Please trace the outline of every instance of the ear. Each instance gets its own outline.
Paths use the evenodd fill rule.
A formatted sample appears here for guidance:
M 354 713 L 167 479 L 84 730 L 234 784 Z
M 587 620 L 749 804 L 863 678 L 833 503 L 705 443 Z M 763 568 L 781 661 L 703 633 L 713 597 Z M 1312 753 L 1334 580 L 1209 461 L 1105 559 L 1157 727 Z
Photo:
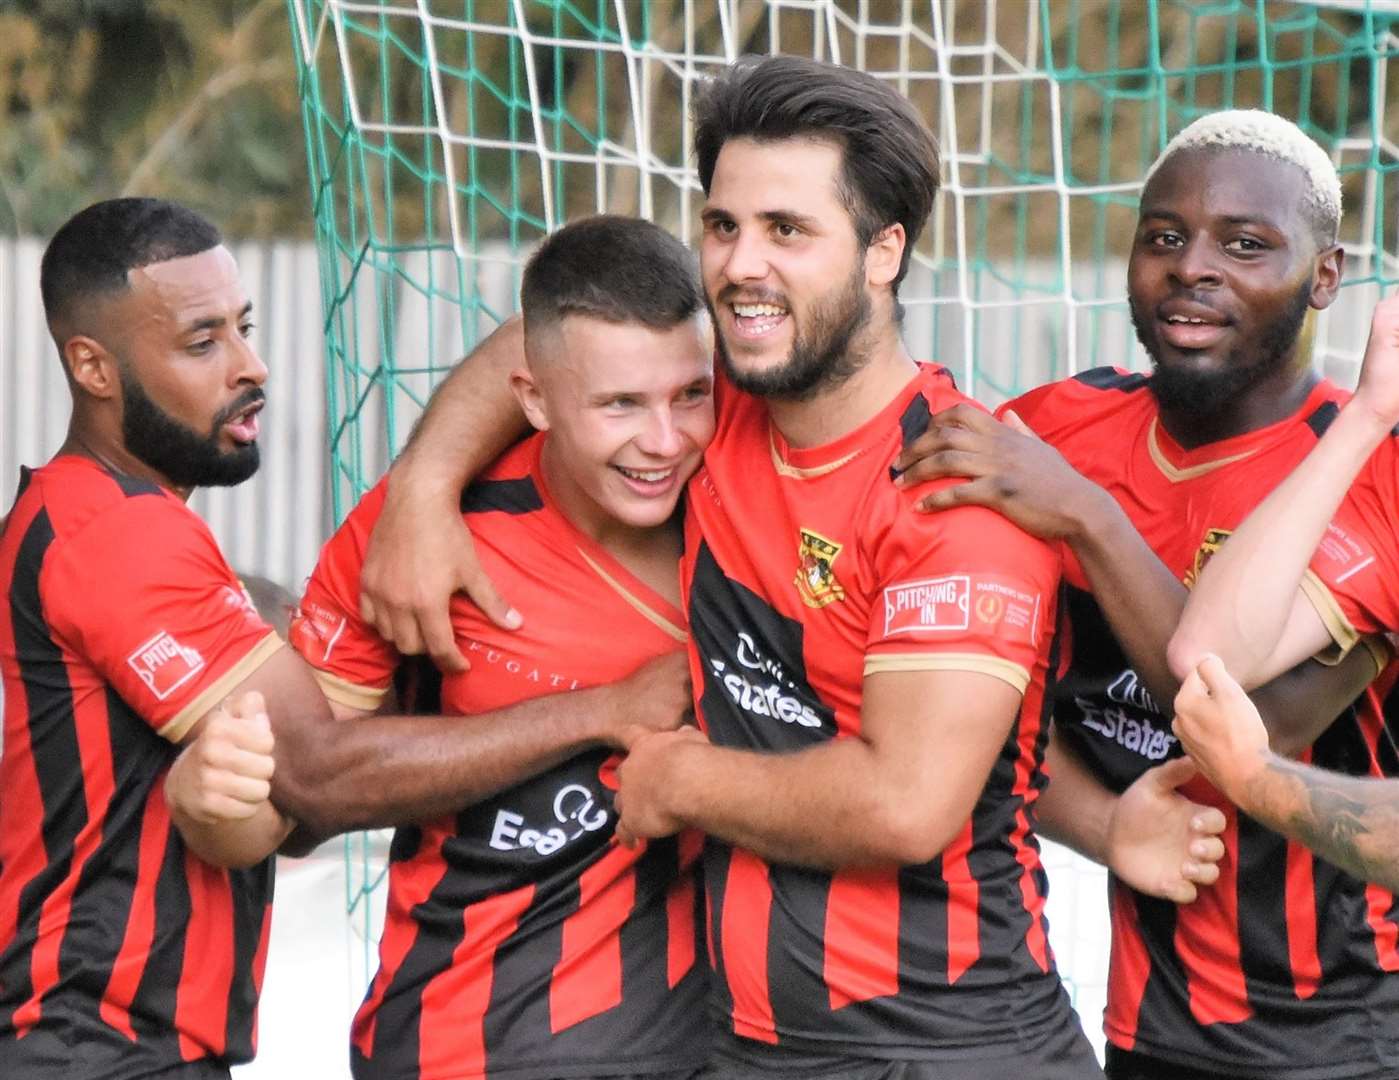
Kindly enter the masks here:
M 549 430 L 550 424 L 544 398 L 537 378 L 527 365 L 513 370 L 510 376 L 510 387 L 531 425 L 540 432 Z
M 888 226 L 873 239 L 866 252 L 865 268 L 867 284 L 880 287 L 889 286 L 897 276 L 905 247 L 906 235 L 902 224 L 895 223 Z
M 1337 245 L 1323 252 L 1317 257 L 1309 299 L 1310 306 L 1315 309 L 1322 310 L 1330 306 L 1335 299 L 1341 283 L 1344 264 L 1344 249 Z
M 62 354 L 65 369 L 72 382 L 91 397 L 106 400 L 118 396 L 120 387 L 120 377 L 116 358 L 103 346 L 93 338 L 79 334 L 69 338 L 63 343 Z

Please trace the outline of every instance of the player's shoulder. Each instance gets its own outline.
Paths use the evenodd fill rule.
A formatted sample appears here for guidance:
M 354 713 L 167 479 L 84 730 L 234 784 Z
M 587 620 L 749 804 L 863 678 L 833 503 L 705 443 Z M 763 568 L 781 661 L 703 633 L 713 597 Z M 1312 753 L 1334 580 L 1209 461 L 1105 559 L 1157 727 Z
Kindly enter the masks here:
M 174 494 L 153 481 L 118 472 L 85 458 L 65 454 L 34 471 L 24 495 L 40 501 L 56 541 L 67 542 L 91 535 L 106 543 L 116 543 L 129 534 L 140 537 L 154 549 L 187 536 L 212 540 L 202 519 Z
M 1148 375 L 1112 366 L 1091 369 L 1032 389 L 1007 402 L 996 411 L 998 416 L 1011 409 L 1029 426 L 1039 432 L 1070 422 L 1081 422 L 1085 417 L 1152 407 Z
M 482 474 L 461 492 L 460 509 L 464 516 L 473 518 L 479 515 L 500 514 L 515 516 L 531 514 L 545 509 L 545 502 L 538 478 L 538 461 L 545 437 L 544 433 L 537 433 L 514 445 L 497 458 Z M 482 522 L 474 520 L 468 522 L 473 529 L 479 528 Z

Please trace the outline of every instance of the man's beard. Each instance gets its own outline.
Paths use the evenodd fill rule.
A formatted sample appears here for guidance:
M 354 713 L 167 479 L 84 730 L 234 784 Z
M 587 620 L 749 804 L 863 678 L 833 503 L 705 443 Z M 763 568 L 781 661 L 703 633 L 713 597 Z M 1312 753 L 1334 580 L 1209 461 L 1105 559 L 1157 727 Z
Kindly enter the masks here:
M 1295 346 L 1310 306 L 1311 282 L 1305 280 L 1289 305 L 1277 319 L 1264 328 L 1254 346 L 1241 345 L 1232 348 L 1223 367 L 1213 371 L 1173 368 L 1161 364 L 1158 359 L 1159 343 L 1153 314 L 1140 310 L 1135 302 L 1129 304 L 1132 322 L 1138 339 L 1150 356 L 1153 369 L 1149 385 L 1153 395 L 1162 409 L 1181 414 L 1212 415 L 1235 405 L 1244 393 L 1278 371 L 1283 361 Z
M 255 442 L 226 453 L 219 448 L 219 433 L 228 421 L 251 405 L 264 399 L 263 390 L 254 386 L 215 416 L 210 433 L 204 436 L 168 414 L 151 399 L 124 361 L 119 367 L 123 396 L 122 434 L 126 449 L 165 478 L 173 487 L 182 489 L 209 486 L 234 486 L 251 477 L 259 468 L 260 452 Z
M 838 292 L 812 305 L 806 317 L 807 329 L 796 336 L 786 362 L 775 368 L 761 371 L 741 371 L 733 363 L 722 332 L 717 335 L 718 352 L 730 381 L 740 389 L 757 396 L 802 402 L 846 381 L 864 365 L 866 358 L 855 342 L 870 320 L 871 306 L 865 287 L 863 263 L 858 263 L 846 283 Z M 732 286 L 721 292 L 720 303 L 725 303 L 724 295 L 738 295 L 740 288 Z M 716 327 L 723 325 L 712 303 L 706 299 Z

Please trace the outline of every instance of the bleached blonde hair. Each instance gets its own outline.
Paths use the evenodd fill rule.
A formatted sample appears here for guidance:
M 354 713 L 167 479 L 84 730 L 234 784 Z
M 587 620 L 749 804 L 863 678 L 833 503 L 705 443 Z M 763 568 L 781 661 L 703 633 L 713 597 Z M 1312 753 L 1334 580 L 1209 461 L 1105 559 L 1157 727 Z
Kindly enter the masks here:
M 1146 182 L 1177 152 L 1194 149 L 1248 151 L 1294 165 L 1302 171 L 1307 180 L 1306 202 L 1318 231 L 1318 239 L 1331 244 L 1337 237 L 1342 210 L 1341 184 L 1336 167 L 1321 146 L 1292 121 L 1267 111 L 1237 109 L 1220 111 L 1200 117 L 1176 134 L 1147 171 Z

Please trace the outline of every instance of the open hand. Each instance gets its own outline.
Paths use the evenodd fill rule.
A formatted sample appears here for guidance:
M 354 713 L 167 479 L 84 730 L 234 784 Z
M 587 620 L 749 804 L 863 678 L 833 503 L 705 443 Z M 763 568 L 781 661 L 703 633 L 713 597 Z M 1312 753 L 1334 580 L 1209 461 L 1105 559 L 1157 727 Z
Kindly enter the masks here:
M 1224 845 L 1218 834 L 1225 830 L 1226 818 L 1220 809 L 1188 800 L 1178 789 L 1197 774 L 1193 762 L 1180 757 L 1148 770 L 1123 792 L 1116 805 L 1108 828 L 1108 865 L 1117 877 L 1138 891 L 1182 904 L 1196 900 L 1199 887 L 1213 884 L 1219 876 L 1218 862 L 1224 855 Z

